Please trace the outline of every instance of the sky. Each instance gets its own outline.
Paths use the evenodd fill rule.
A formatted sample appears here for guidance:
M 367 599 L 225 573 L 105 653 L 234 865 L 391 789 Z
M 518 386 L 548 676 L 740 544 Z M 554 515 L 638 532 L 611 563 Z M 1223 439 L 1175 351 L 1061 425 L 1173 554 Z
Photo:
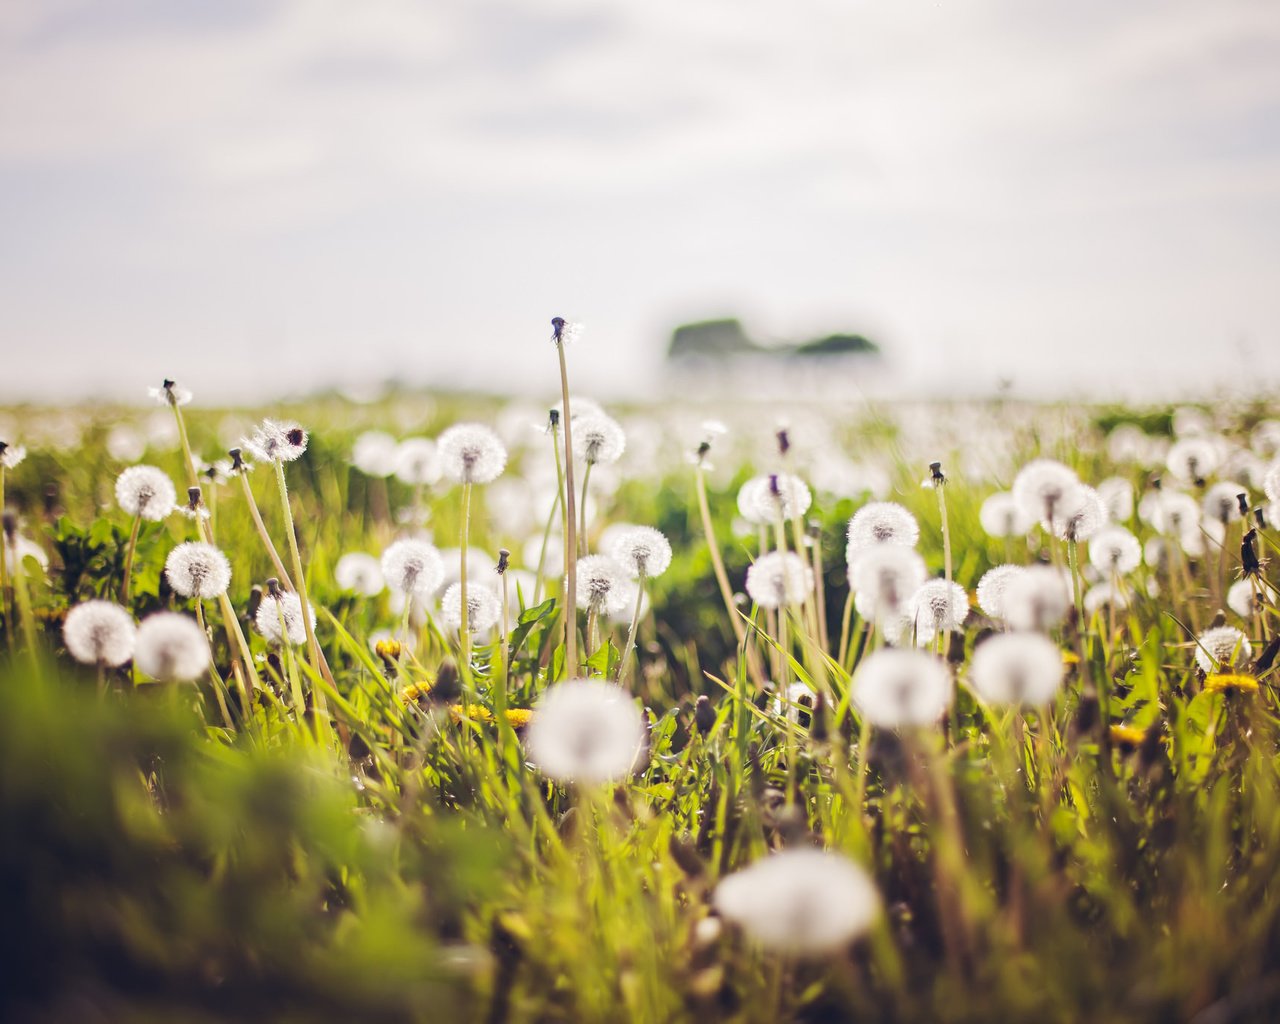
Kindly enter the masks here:
M 945 3 L 910 0 L 417 0 L 4 0 L 0 15 L 0 401 L 136 396 L 165 375 L 185 382 L 201 399 L 254 402 L 322 387 L 362 388 L 380 381 L 519 392 L 557 387 L 549 320 L 558 314 L 586 324 L 570 358 L 578 386 L 611 398 L 663 390 L 662 353 L 676 323 L 735 314 L 764 342 L 857 331 L 886 350 L 883 386 L 907 394 L 991 391 L 1002 378 L 1027 395 L 1185 394 L 1231 383 L 1280 383 L 1280 7 L 1271 0 L 973 0 Z

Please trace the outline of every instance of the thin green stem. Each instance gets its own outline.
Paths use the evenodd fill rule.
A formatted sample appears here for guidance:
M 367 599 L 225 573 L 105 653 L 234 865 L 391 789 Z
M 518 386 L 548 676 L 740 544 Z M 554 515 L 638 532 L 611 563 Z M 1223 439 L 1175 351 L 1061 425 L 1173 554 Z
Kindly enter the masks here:
M 564 548 L 566 576 L 565 611 L 564 618 L 565 622 L 566 674 L 571 678 L 578 674 L 576 621 L 577 611 L 577 585 L 576 572 L 577 534 L 572 452 L 570 400 L 564 342 L 557 342 L 562 392 L 562 421 L 564 428 L 564 496 L 566 531 Z
M 627 639 L 626 647 L 619 665 L 617 679 L 620 685 L 625 680 L 629 666 L 631 656 L 636 646 L 636 638 L 645 591 L 646 576 L 642 570 L 637 580 L 637 593 Z
M 141 521 L 141 515 L 135 515 L 133 521 L 127 545 L 122 575 L 122 580 L 120 592 L 120 604 L 128 608 L 130 596 L 132 570 Z
M 463 481 L 462 486 L 462 500 L 460 534 L 460 565 L 459 572 L 460 594 L 460 619 L 459 644 L 463 673 L 470 677 L 470 661 L 471 641 L 469 624 L 468 573 L 468 551 L 471 491 L 472 485 L 470 481 Z

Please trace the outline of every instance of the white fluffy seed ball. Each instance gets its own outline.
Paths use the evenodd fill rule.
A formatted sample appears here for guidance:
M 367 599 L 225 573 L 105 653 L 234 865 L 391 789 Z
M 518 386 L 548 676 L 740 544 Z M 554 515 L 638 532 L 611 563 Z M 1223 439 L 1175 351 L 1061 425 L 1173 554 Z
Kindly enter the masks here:
M 297 594 L 287 593 L 278 598 L 267 594 L 262 598 L 255 616 L 255 624 L 260 634 L 272 644 L 280 645 L 286 642 L 297 646 L 305 643 L 307 638 L 306 627 L 302 617 L 300 600 Z M 312 628 L 316 622 L 314 609 L 309 607 Z
M 118 504 L 127 513 L 147 521 L 159 522 L 173 512 L 176 506 L 176 492 L 170 477 L 157 467 L 145 465 L 127 467 L 117 477 L 115 491 Z
M 501 475 L 506 466 L 507 452 L 498 435 L 490 427 L 474 423 L 459 423 L 445 430 L 436 441 L 443 475 L 457 482 L 479 484 L 489 483 Z
M 135 650 L 136 628 L 132 617 L 125 608 L 105 600 L 91 600 L 75 606 L 68 612 L 63 627 L 63 639 L 68 652 L 78 661 L 84 664 L 118 667 L 129 661 Z
M 388 587 L 397 594 L 425 598 L 433 594 L 444 580 L 445 572 L 443 561 L 437 549 L 431 544 L 421 540 L 405 539 L 394 542 L 386 549 L 381 558 L 381 569 Z
M 931 725 L 936 723 L 950 705 L 955 691 L 951 674 L 944 662 L 929 653 L 908 649 L 879 650 L 863 660 L 854 674 L 852 685 L 852 697 L 861 714 L 873 725 L 884 728 Z
M 556 780 L 589 785 L 618 780 L 629 776 L 640 760 L 646 737 L 644 717 L 631 695 L 619 687 L 602 681 L 579 679 L 556 684 L 548 688 L 534 710 L 525 738 L 530 759 L 544 775 Z
M 624 567 L 633 578 L 644 577 L 648 579 L 661 575 L 671 565 L 672 551 L 669 541 L 659 530 L 646 526 L 631 526 L 619 532 L 609 546 L 609 551 L 615 561 Z
M 1047 705 L 1056 697 L 1062 685 L 1064 668 L 1061 652 L 1053 642 L 1038 633 L 1008 633 L 992 636 L 977 646 L 970 665 L 969 681 L 982 698 L 990 703 L 1035 706 Z
M 166 560 L 165 573 L 170 585 L 175 592 L 184 597 L 202 599 L 212 599 L 226 593 L 232 577 L 231 566 L 225 554 L 215 546 L 202 542 L 188 542 L 179 545 L 172 550 Z
M 495 592 L 488 585 L 472 583 L 468 588 L 467 600 L 468 614 L 468 631 L 474 634 L 494 627 L 501 615 L 501 603 Z M 461 629 L 461 583 L 453 583 L 445 590 L 441 598 L 441 613 L 444 623 L 451 629 Z
M 340 557 L 334 568 L 335 581 L 343 590 L 369 597 L 379 595 L 386 586 L 379 560 L 370 554 L 359 552 L 350 552 Z
M 179 682 L 192 681 L 204 673 L 212 658 L 207 638 L 195 620 L 185 615 L 171 612 L 159 612 L 144 619 L 138 628 L 134 664 L 143 674 L 164 682 Z

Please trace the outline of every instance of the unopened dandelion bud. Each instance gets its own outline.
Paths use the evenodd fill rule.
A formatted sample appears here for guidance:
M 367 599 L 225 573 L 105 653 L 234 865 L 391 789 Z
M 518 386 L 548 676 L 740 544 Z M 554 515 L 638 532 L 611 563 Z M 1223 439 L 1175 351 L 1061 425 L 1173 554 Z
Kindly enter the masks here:
M 459 672 L 456 663 L 450 659 L 442 662 L 438 668 L 435 680 L 430 690 L 429 695 L 431 701 L 436 704 L 451 704 L 462 697 L 462 689 Z
M 699 733 L 706 734 L 710 732 L 714 726 L 717 717 L 715 709 L 707 695 L 700 695 L 695 702 L 694 713 L 694 724 Z
M 1257 534 L 1256 529 L 1250 529 L 1244 536 L 1241 543 L 1241 557 L 1243 574 L 1247 578 L 1261 575 L 1261 564 L 1255 549 Z
M 274 598 L 280 597 L 282 592 L 278 578 L 272 577 L 265 581 L 268 595 Z
M 10 546 L 14 546 L 17 529 L 17 514 L 11 509 L 5 508 L 0 516 L 4 536 L 6 541 Z
M 511 552 L 504 548 L 499 550 L 499 558 L 495 570 L 500 575 L 504 575 L 509 566 L 509 561 Z
M 1249 502 L 1247 493 L 1241 492 L 1236 495 L 1239 513 L 1242 518 L 1246 518 L 1249 513 Z
M 242 450 L 237 447 L 229 449 L 228 454 L 232 461 L 231 468 L 231 473 L 238 473 L 243 471 L 247 468 L 244 463 L 242 457 Z
M 776 431 L 776 437 L 780 456 L 786 457 L 790 449 L 791 445 L 788 428 L 782 427 Z
M 946 478 L 942 471 L 940 462 L 934 462 L 929 464 L 930 474 L 930 483 L 934 486 L 940 486 L 946 483 Z

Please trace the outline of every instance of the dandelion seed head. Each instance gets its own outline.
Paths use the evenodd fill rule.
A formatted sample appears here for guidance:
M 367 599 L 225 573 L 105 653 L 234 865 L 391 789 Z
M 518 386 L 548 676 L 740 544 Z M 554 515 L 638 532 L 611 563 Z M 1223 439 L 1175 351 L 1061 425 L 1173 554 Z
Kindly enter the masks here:
M 1251 619 L 1259 607 L 1254 581 L 1246 578 L 1234 582 L 1227 591 L 1226 600 L 1227 606 L 1238 615 L 1246 619 Z
M 259 633 L 272 645 L 281 645 L 285 642 L 298 646 L 306 642 L 307 630 L 302 616 L 300 599 L 297 594 L 284 593 L 277 597 L 269 594 L 262 597 L 255 615 L 255 625 Z M 310 606 L 308 609 L 313 629 L 316 621 L 314 609 Z
M 847 529 L 846 559 L 851 565 L 857 553 L 876 544 L 890 544 L 914 547 L 919 540 L 919 527 L 913 515 L 903 506 L 894 502 L 874 501 L 863 506 L 850 518 Z
M 1139 516 L 1157 531 L 1167 536 L 1180 537 L 1195 529 L 1200 517 L 1200 506 L 1192 496 L 1180 491 L 1165 488 L 1147 493 L 1139 505 Z
M 589 465 L 614 463 L 622 456 L 626 446 L 626 434 L 618 422 L 603 412 L 589 414 L 575 415 L 572 422 L 572 443 L 574 456 Z
M 1044 706 L 1050 703 L 1060 691 L 1064 675 L 1064 666 L 1061 652 L 1052 641 L 1038 633 L 1008 633 L 992 636 L 977 646 L 972 657 L 968 678 L 975 691 L 987 702 L 1000 705 Z
M 1100 530 L 1089 540 L 1089 561 L 1099 573 L 1108 578 L 1113 574 L 1124 576 L 1138 568 L 1142 560 L 1142 550 L 1140 542 L 1129 530 L 1121 526 L 1111 525 Z
M 215 546 L 204 542 L 188 542 L 179 545 L 170 552 L 165 562 L 165 573 L 170 585 L 175 592 L 184 597 L 202 599 L 211 599 L 226 593 L 231 581 L 231 566 L 225 554 Z
M 42 572 L 47 571 L 49 566 L 49 559 L 43 548 L 29 538 L 15 533 L 11 536 L 6 532 L 3 538 L 8 564 L 12 568 L 21 567 L 27 559 L 34 560 Z
M 800 723 L 802 714 L 806 714 L 814 708 L 817 694 L 808 684 L 796 682 L 789 685 L 786 690 L 785 698 L 781 695 L 775 698 L 772 706 L 774 714 L 793 723 Z
M 416 437 L 406 439 L 397 445 L 393 459 L 395 477 L 404 483 L 415 486 L 430 485 L 438 482 L 443 472 L 441 459 L 435 442 L 426 437 Z
M 1218 447 L 1208 437 L 1200 436 L 1182 437 L 1172 445 L 1166 455 L 1166 465 L 1170 473 L 1183 483 L 1195 483 L 1212 474 L 1219 464 L 1220 458 Z
M 170 477 L 157 467 L 145 465 L 127 467 L 116 477 L 115 492 L 118 504 L 127 513 L 147 521 L 160 522 L 176 509 L 176 491 Z
M 1089 588 L 1082 597 L 1083 610 L 1087 616 L 1091 616 L 1109 605 L 1117 610 L 1123 610 L 1129 606 L 1129 598 L 1127 592 L 1114 586 L 1109 582 L 1100 582 Z
M 1011 492 L 998 492 L 989 496 L 983 503 L 979 512 L 979 520 L 983 530 L 991 537 L 1000 538 L 1026 535 L 1034 522 L 1024 515 Z
M 1261 421 L 1252 429 L 1250 436 L 1250 442 L 1254 451 L 1263 458 L 1270 458 L 1280 454 L 1280 420 L 1270 419 Z
M 610 555 L 634 577 L 650 579 L 660 575 L 670 566 L 673 557 L 670 543 L 661 531 L 647 526 L 631 526 L 618 534 L 608 546 Z
M 1011 578 L 1006 587 L 1003 601 L 1006 623 L 1016 630 L 1031 631 L 1047 631 L 1061 622 L 1065 617 L 1070 606 L 1070 592 L 1061 572 L 1045 566 L 1029 566 L 1021 573 Z
M 864 618 L 880 624 L 905 614 L 907 602 L 925 581 L 927 572 L 923 559 L 912 547 L 894 543 L 884 543 L 864 548 L 856 554 L 848 569 L 848 577 L 859 613 Z
M 1005 597 L 1010 582 L 1025 570 L 1023 566 L 1008 564 L 1003 564 L 988 570 L 980 579 L 976 589 L 976 599 L 981 610 L 990 617 L 1003 622 L 1006 616 Z
M 1066 492 L 1056 504 L 1051 518 L 1046 518 L 1042 525 L 1060 539 L 1071 541 L 1088 541 L 1107 521 L 1106 509 L 1097 491 L 1085 484 L 1078 484 Z
M 137 631 L 132 617 L 125 608 L 105 600 L 91 600 L 77 605 L 69 610 L 63 625 L 63 640 L 69 654 L 82 664 L 117 667 L 126 663 L 133 657 Z
M 646 739 L 645 719 L 629 693 L 616 685 L 596 680 L 575 679 L 549 686 L 536 706 L 524 739 L 531 762 L 546 776 L 559 781 L 590 785 L 619 780 L 629 776 L 640 760 Z
M 478 484 L 490 483 L 501 475 L 506 466 L 507 452 L 497 434 L 487 426 L 475 423 L 459 423 L 445 430 L 436 441 L 444 475 L 455 482 Z
M 193 396 L 190 390 L 170 380 L 165 380 L 161 387 L 148 387 L 148 396 L 162 405 L 177 406 L 185 406 L 192 401 Z
M 14 469 L 25 459 L 27 452 L 25 447 L 0 441 L 0 466 L 6 469 Z
M 434 546 L 424 541 L 413 539 L 402 539 L 391 544 L 384 552 L 381 559 L 381 569 L 387 585 L 392 591 L 399 594 L 427 598 L 439 588 L 445 577 L 445 568 L 440 554 Z
M 771 609 L 800 605 L 805 601 L 813 586 L 813 572 L 805 560 L 794 553 L 789 552 L 769 552 L 759 557 L 746 571 L 745 588 L 752 601 L 762 608 Z
M 495 626 L 501 617 L 501 604 L 497 595 L 489 585 L 472 583 L 468 587 L 467 601 L 468 615 L 468 632 L 479 633 Z M 441 599 L 441 617 L 447 627 L 456 630 L 461 628 L 461 582 L 446 587 Z
M 395 471 L 399 444 L 394 437 L 382 431 L 371 430 L 361 433 L 355 440 L 352 451 L 351 462 L 354 467 L 366 476 L 378 478 L 390 477 Z
M 1031 461 L 1018 472 L 1012 486 L 1012 494 L 1019 509 L 1028 520 L 1041 522 L 1052 521 L 1060 503 L 1080 484 L 1075 472 L 1060 462 L 1045 458 L 1039 458 Z
M 812 494 L 806 483 L 794 474 L 779 473 L 766 475 L 756 478 L 760 483 L 750 491 L 750 499 L 753 503 L 748 518 L 758 524 L 776 525 L 780 520 L 787 521 L 805 514 L 811 506 Z
M 1134 492 L 1132 484 L 1126 479 L 1119 477 L 1109 477 L 1098 484 L 1097 491 L 1106 509 L 1109 522 L 1120 523 L 1130 520 L 1134 511 Z
M 551 321 L 553 330 L 551 339 L 554 344 L 567 344 L 579 340 L 584 330 L 584 324 L 559 317 L 554 317 Z
M 182 682 L 195 680 L 205 672 L 211 660 L 211 653 L 207 637 L 195 620 L 188 616 L 173 612 L 158 612 L 143 619 L 137 631 L 134 661 L 137 668 L 143 674 L 164 682 Z
M 883 728 L 933 725 L 940 719 L 953 700 L 954 686 L 950 672 L 944 662 L 929 653 L 907 649 L 879 650 L 866 657 L 855 672 L 852 683 L 852 699 L 860 711 L 872 725 Z
M 811 848 L 794 848 L 772 854 L 722 879 L 713 892 L 712 901 L 719 913 L 768 951 L 800 957 L 817 957 L 838 952 L 871 928 L 881 912 L 880 898 L 868 873 L 843 856 Z
M 1234 627 L 1225 625 L 1206 630 L 1198 636 L 1195 651 L 1195 659 L 1200 668 L 1208 675 L 1228 666 L 1248 664 L 1252 657 L 1252 645 L 1242 631 Z
M 295 461 L 305 453 L 308 443 L 307 432 L 296 422 L 264 419 L 251 436 L 242 439 L 240 446 L 262 462 L 278 461 L 283 462 Z
M 969 613 L 969 604 L 967 592 L 961 585 L 941 579 L 932 579 L 922 584 L 908 600 L 906 611 L 919 642 L 930 640 L 939 632 L 960 630 Z
M 341 589 L 367 597 L 372 597 L 380 594 L 386 585 L 379 560 L 370 554 L 359 552 L 349 552 L 340 557 L 334 568 L 335 581 Z
M 1241 519 L 1238 496 L 1247 489 L 1235 482 L 1223 481 L 1214 484 L 1207 489 L 1202 499 L 1202 509 L 1204 517 L 1209 520 L 1224 525 Z
M 608 555 L 592 554 L 578 558 L 576 565 L 578 607 L 584 610 L 594 610 L 598 613 L 608 615 L 620 612 L 628 607 L 628 596 L 634 597 L 634 591 L 628 586 L 629 580 L 624 567 Z

